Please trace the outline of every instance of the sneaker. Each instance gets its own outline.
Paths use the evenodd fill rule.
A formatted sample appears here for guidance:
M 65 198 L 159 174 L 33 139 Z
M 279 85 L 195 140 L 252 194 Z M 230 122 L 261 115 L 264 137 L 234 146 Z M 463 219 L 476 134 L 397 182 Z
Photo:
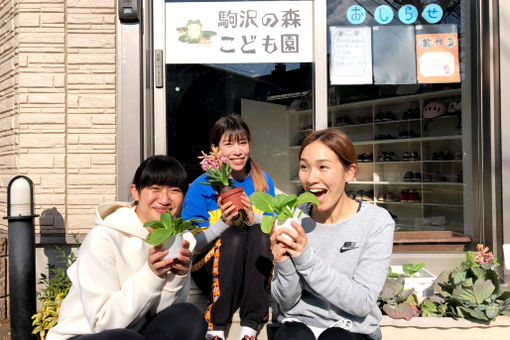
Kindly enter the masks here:
M 402 190 L 401 193 L 401 202 L 408 202 L 409 198 L 409 189 L 405 189 L 407 190 Z
M 403 180 L 405 181 L 403 182 L 408 182 L 412 181 L 413 176 L 413 172 L 411 171 L 407 171 L 404 176 Z
M 388 155 L 388 160 L 391 161 L 400 161 L 399 157 L 393 152 L 390 152 Z
M 420 160 L 420 158 L 418 152 L 414 151 L 410 154 L 409 160 L 412 161 L 416 161 Z
M 403 155 L 403 157 L 402 157 L 404 161 L 409 161 L 411 156 L 411 154 L 410 153 L 406 151 Z
M 384 202 L 385 200 L 386 195 L 385 194 L 381 192 L 381 193 L 378 194 L 378 196 L 377 200 L 381 202 Z
M 365 157 L 364 159 L 366 153 L 362 153 L 364 154 L 359 154 L 357 157 L 357 161 L 359 162 L 363 162 L 365 161 Z
M 408 198 L 408 202 L 421 202 L 421 198 L 419 192 L 415 190 L 410 190 L 409 193 Z
M 412 176 L 412 177 L 411 181 L 416 182 L 421 182 L 422 178 L 422 177 L 420 172 L 414 172 Z
M 361 200 L 364 201 L 373 201 L 373 191 L 371 190 L 369 191 L 363 191 L 363 193 L 361 197 Z
M 375 122 L 382 122 L 384 117 L 384 113 L 382 112 L 380 112 L 376 114 L 375 117 Z
M 385 201 L 388 202 L 396 202 L 397 200 L 397 199 L 394 195 L 393 193 L 389 192 L 386 194 Z
M 362 190 L 360 190 L 356 193 L 355 198 L 356 201 L 360 201 L 362 200 L 362 196 L 366 193 Z

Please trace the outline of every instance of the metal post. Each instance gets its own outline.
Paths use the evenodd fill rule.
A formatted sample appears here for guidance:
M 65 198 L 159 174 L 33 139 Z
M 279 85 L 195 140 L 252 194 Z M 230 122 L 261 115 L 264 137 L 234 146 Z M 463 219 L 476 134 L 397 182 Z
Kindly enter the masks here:
M 32 325 L 31 316 L 36 313 L 36 294 L 34 217 L 39 215 L 34 215 L 33 184 L 27 176 L 16 176 L 9 182 L 7 194 L 7 216 L 3 218 L 8 220 L 9 279 L 9 291 L 11 335 L 11 340 L 21 340 L 36 339 L 35 335 L 32 335 Z

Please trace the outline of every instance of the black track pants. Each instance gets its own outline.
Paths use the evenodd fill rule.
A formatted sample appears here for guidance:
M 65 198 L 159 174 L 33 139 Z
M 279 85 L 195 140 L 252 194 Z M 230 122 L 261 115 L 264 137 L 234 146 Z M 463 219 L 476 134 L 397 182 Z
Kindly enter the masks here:
M 151 319 L 140 332 L 128 329 L 115 329 L 107 330 L 94 334 L 81 335 L 71 338 L 71 340 L 144 340 L 148 339 L 169 340 L 204 340 L 207 329 L 207 325 L 203 318 L 202 312 L 194 305 L 185 303 L 169 306 Z
M 207 262 L 199 269 L 192 272 L 192 276 L 196 283 L 204 292 L 210 296 L 210 303 L 205 316 L 211 330 L 224 330 L 238 306 L 240 310 L 241 326 L 246 326 L 256 329 L 267 321 L 269 304 L 268 293 L 269 282 L 272 269 L 272 254 L 270 248 L 269 236 L 261 231 L 260 226 L 258 224 L 248 227 L 231 226 L 225 231 L 212 249 L 195 259 L 194 263 L 200 262 L 204 257 L 208 258 Z M 215 252 L 212 256 L 210 252 Z

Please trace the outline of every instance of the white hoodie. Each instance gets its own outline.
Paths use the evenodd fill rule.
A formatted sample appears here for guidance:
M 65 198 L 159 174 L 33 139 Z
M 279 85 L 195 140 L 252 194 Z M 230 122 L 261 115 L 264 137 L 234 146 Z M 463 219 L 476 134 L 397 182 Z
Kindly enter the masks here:
M 138 330 L 143 326 L 147 314 L 156 314 L 172 304 L 185 302 L 189 291 L 190 275 L 181 276 L 172 274 L 163 279 L 154 274 L 149 267 L 147 259 L 151 245 L 145 242 L 147 231 L 135 212 L 135 207 L 127 203 L 110 203 L 97 206 L 96 213 L 95 226 L 87 235 L 80 247 L 76 262 L 68 268 L 67 274 L 72 282 L 72 286 L 60 309 L 58 324 L 48 332 L 47 340 L 67 339 L 77 335 L 95 333 L 110 329 L 127 328 Z M 190 250 L 193 251 L 196 242 L 192 234 L 186 231 L 183 238 L 190 243 Z

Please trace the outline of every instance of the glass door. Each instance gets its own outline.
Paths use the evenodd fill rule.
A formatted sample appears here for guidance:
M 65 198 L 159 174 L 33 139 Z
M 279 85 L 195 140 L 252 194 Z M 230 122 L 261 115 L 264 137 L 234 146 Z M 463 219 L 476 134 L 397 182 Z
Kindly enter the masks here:
M 212 125 L 219 117 L 232 113 L 240 114 L 247 123 L 252 133 L 251 155 L 260 167 L 272 177 L 278 190 L 289 193 L 297 192 L 301 189 L 297 179 L 298 164 L 297 155 L 300 143 L 313 128 L 313 13 L 311 1 L 240 1 L 188 3 L 167 1 L 165 5 L 165 56 L 164 71 L 166 142 L 166 152 L 183 162 L 192 180 L 201 174 L 197 156 L 209 148 L 209 132 Z

